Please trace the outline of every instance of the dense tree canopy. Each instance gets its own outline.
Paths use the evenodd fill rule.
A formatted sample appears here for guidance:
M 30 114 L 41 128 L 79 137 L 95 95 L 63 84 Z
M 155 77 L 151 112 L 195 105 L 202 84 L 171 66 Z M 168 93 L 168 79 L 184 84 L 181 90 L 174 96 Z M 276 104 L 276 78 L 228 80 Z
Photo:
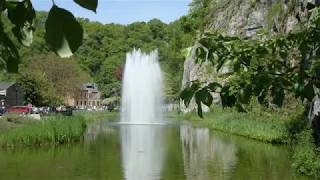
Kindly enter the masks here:
M 25 93 L 26 101 L 32 103 L 36 105 L 52 105 L 62 103 L 65 97 L 72 97 L 79 88 L 81 88 L 82 83 L 88 82 L 89 78 L 80 68 L 76 62 L 73 58 L 67 59 L 62 59 L 58 57 L 54 54 L 49 54 L 47 55 L 34 55 L 32 59 L 28 59 L 28 63 L 24 63 L 20 69 L 20 71 L 17 76 L 17 80 L 23 89 Z
M 164 73 L 166 86 L 166 93 L 168 100 L 172 100 L 177 99 L 180 88 L 183 67 L 184 57 L 181 51 L 186 48 L 192 45 L 193 36 L 192 33 L 185 31 L 183 27 L 183 23 L 182 18 L 170 24 L 166 24 L 157 19 L 154 19 L 148 22 L 138 22 L 127 25 L 111 24 L 102 25 L 102 24 L 96 22 L 92 23 L 87 20 L 81 20 L 81 23 L 86 31 L 83 43 L 76 54 L 76 58 L 81 66 L 89 73 L 98 84 L 102 91 L 104 96 L 107 97 L 120 94 L 121 79 L 116 75 L 123 66 L 124 65 L 126 53 L 134 48 L 138 48 L 148 52 L 157 48 L 159 52 L 159 60 Z
M 148 22 L 136 22 L 128 25 L 110 24 L 103 25 L 97 22 L 91 22 L 86 19 L 77 19 L 67 10 L 57 6 L 53 1 L 52 7 L 49 13 L 43 12 L 35 12 L 32 6 L 32 0 L 15 1 L 1 0 L 0 35 L 2 40 L 0 45 L 2 68 L 10 72 L 17 72 L 19 65 L 24 69 L 18 74 L 18 79 L 27 73 L 26 71 L 34 62 L 42 64 L 50 61 L 39 62 L 40 59 L 45 59 L 46 55 L 50 59 L 56 59 L 59 65 L 60 61 L 58 57 L 52 58 L 51 50 L 61 57 L 68 57 L 75 53 L 74 61 L 84 70 L 81 74 L 89 74 L 95 82 L 99 85 L 104 97 L 116 96 L 120 94 L 121 75 L 124 64 L 126 52 L 130 51 L 134 48 L 140 48 L 144 51 L 150 51 L 156 49 L 159 51 L 159 60 L 164 73 L 166 88 L 166 94 L 167 100 L 177 100 L 181 82 L 182 76 L 183 63 L 185 58 L 182 51 L 193 44 L 193 40 L 197 31 L 201 26 L 204 14 L 201 10 L 209 4 L 207 3 L 196 2 L 191 5 L 192 9 L 191 14 L 184 16 L 168 25 L 155 18 Z M 88 2 L 83 0 L 73 0 L 79 5 L 90 10 L 95 11 L 97 4 L 97 0 Z M 2 73 L 1 80 L 12 80 L 16 79 L 16 75 L 9 75 Z M 51 87 L 58 87 L 55 82 L 51 82 Z M 49 71 L 42 67 L 41 71 Z M 46 75 L 45 79 L 51 78 Z M 4 13 L 8 10 L 8 14 Z M 60 97 L 62 93 L 58 93 Z
M 121 75 L 125 60 L 126 53 L 134 48 L 140 48 L 144 51 L 150 51 L 156 49 L 159 51 L 159 59 L 165 79 L 166 87 L 166 96 L 168 100 L 177 100 L 182 77 L 183 63 L 185 58 L 181 52 L 186 48 L 192 45 L 196 28 L 189 29 L 187 27 L 191 20 L 190 16 L 185 16 L 174 22 L 166 24 L 157 19 L 154 19 L 148 22 L 138 22 L 127 25 L 113 24 L 108 24 L 104 25 L 97 22 L 91 22 L 86 19 L 77 19 L 83 30 L 83 37 L 82 44 L 75 54 L 74 59 L 80 67 L 84 70 L 82 73 L 91 76 L 93 81 L 97 83 L 104 97 L 116 96 L 120 95 Z M 33 43 L 28 47 L 19 44 L 11 30 L 13 26 L 5 15 L 2 19 L 4 25 L 4 31 L 15 45 L 19 55 L 19 63 L 21 67 L 26 67 L 26 65 L 34 62 L 38 62 L 38 59 L 44 59 L 52 57 L 51 51 L 52 47 L 46 41 L 46 25 L 48 13 L 44 12 L 36 12 L 36 16 L 33 22 L 34 31 L 32 31 Z M 6 73 L 2 73 L 2 80 L 15 80 L 15 75 L 6 76 Z M 56 55 L 61 55 L 57 51 Z M 58 59 L 58 56 L 53 59 Z

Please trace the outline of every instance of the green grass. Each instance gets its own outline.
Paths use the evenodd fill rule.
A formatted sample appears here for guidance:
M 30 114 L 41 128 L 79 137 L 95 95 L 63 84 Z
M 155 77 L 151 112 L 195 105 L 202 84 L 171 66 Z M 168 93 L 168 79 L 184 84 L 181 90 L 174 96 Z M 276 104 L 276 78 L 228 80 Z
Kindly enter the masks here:
M 292 121 L 293 117 L 278 113 L 265 112 L 253 113 L 239 113 L 232 109 L 227 109 L 215 108 L 210 112 L 204 114 L 204 118 L 202 119 L 194 112 L 189 113 L 180 115 L 171 113 L 168 117 L 191 121 L 197 125 L 203 125 L 210 128 L 221 131 L 254 139 L 265 142 L 278 143 L 286 143 L 290 141 L 290 133 L 289 128 Z
M 79 116 L 75 117 L 55 116 L 53 117 L 49 117 L 42 121 L 30 123 L 28 123 L 20 127 L 13 128 L 4 132 L 0 134 L 0 145 L 3 147 L 28 146 L 38 146 L 50 144 L 54 145 L 55 144 L 63 144 L 76 142 L 80 142 L 86 129 L 86 124 L 84 119 Z
M 293 151 L 293 167 L 301 174 L 302 174 L 315 177 L 316 179 L 320 178 L 320 148 L 315 145 L 313 136 L 312 135 L 312 130 L 308 129 L 306 129 L 297 135 L 297 140 L 296 145 Z
M 86 123 L 90 123 L 96 121 L 104 120 L 115 121 L 119 119 L 119 113 L 117 112 L 98 111 L 97 111 L 78 111 L 74 113 L 74 116 L 78 116 L 83 117 L 86 122 Z
M 53 145 L 62 144 L 73 143 L 82 141 L 87 125 L 95 121 L 102 120 L 110 120 L 110 121 L 118 119 L 118 113 L 114 112 L 100 112 L 78 111 L 72 116 L 53 115 L 44 117 L 39 121 L 16 115 L 6 115 L 0 119 L 0 147 L 32 146 Z
M 5 115 L 0 117 L 0 134 L 12 129 L 15 128 L 23 126 L 27 124 L 30 124 L 35 122 L 38 120 L 31 119 L 26 117 L 20 116 L 17 114 L 7 114 Z

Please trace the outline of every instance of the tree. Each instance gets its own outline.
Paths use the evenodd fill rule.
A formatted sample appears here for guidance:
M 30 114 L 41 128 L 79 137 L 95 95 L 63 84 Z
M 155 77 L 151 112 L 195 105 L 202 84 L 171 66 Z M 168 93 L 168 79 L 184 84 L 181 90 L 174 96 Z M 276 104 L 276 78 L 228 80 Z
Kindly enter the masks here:
M 86 74 L 80 68 L 76 62 L 73 58 L 66 59 L 62 59 L 55 55 L 56 54 L 50 54 L 45 56 L 41 55 L 35 56 L 31 59 L 26 62 L 21 70 L 21 75 L 28 74 L 35 76 L 39 75 L 44 77 L 49 85 L 50 83 L 50 88 L 54 88 L 54 94 L 61 99 L 65 98 L 65 97 L 74 95 L 81 87 L 82 83 L 86 82 L 89 79 Z M 19 78 L 24 78 L 23 76 Z
M 164 36 L 168 33 L 164 32 L 166 31 L 165 25 L 161 20 L 157 19 L 153 19 L 148 22 L 148 25 L 152 33 L 153 39 L 163 39 L 167 38 Z
M 181 50 L 193 44 L 193 34 L 185 30 L 181 19 L 169 24 L 166 24 L 157 19 L 150 20 L 149 22 L 138 22 L 127 25 L 111 24 L 104 25 L 98 22 L 91 22 L 87 19 L 78 18 L 76 19 L 83 28 L 83 37 L 82 44 L 77 51 L 73 59 L 80 65 L 83 70 L 89 74 L 98 85 L 104 96 L 109 96 L 113 94 L 120 94 L 121 76 L 122 71 L 119 71 L 124 63 L 126 52 L 130 51 L 134 48 L 140 48 L 144 51 L 150 51 L 155 49 L 159 49 L 159 60 L 165 75 L 166 91 L 169 99 L 176 100 L 177 93 L 180 89 L 184 57 L 181 53 Z M 10 31 L 14 27 L 8 18 L 3 17 L 2 21 L 4 25 L 4 30 L 8 36 L 16 46 L 20 56 L 19 63 L 22 68 L 27 64 L 31 63 L 36 67 L 42 63 L 37 59 L 45 60 L 47 55 L 50 59 L 52 57 L 51 48 L 43 37 L 47 36 L 46 25 L 47 18 L 50 13 L 44 12 L 36 12 L 36 16 L 33 22 L 33 43 L 26 47 L 19 43 Z M 190 18 L 185 20 L 190 22 Z M 58 61 L 62 61 L 55 57 L 54 57 Z M 45 69 L 41 68 L 41 71 Z
M 148 52 L 158 48 L 159 54 L 159 61 L 164 72 L 166 87 L 166 94 L 168 99 L 173 100 L 177 100 L 178 93 L 180 90 L 184 57 L 181 52 L 184 48 L 192 45 L 193 35 L 184 31 L 183 26 L 180 19 L 170 24 L 166 24 L 157 19 L 153 19 L 146 23 L 142 22 L 138 22 L 127 25 L 111 24 L 103 25 L 97 22 L 90 22 L 81 18 L 80 22 L 86 31 L 82 46 L 79 49 L 75 55 L 75 58 L 84 70 L 85 70 L 89 73 L 97 84 L 105 97 L 120 94 L 121 79 L 122 71 L 119 71 L 124 64 L 126 53 L 134 48 L 140 48 L 144 51 Z
M 124 61 L 124 57 L 115 56 L 111 56 L 106 59 L 102 65 L 99 74 L 96 78 L 96 82 L 99 84 L 103 94 L 106 97 L 108 97 L 120 94 L 121 82 L 118 75 L 117 74 L 119 70 L 123 65 Z
M 210 13 L 210 5 L 215 4 L 214 0 L 193 0 L 190 4 L 190 13 L 186 16 L 183 19 L 184 28 L 189 30 L 190 32 L 194 32 L 197 30 L 201 30 L 207 25 L 208 21 L 208 17 Z M 189 19 L 191 20 L 186 20 Z
M 54 106 L 62 103 L 62 99 L 59 98 L 56 94 L 55 90 L 47 79 L 47 77 L 43 74 L 37 74 L 21 73 L 17 79 L 17 83 L 20 85 L 24 92 L 25 99 L 25 103 L 31 103 L 36 106 Z

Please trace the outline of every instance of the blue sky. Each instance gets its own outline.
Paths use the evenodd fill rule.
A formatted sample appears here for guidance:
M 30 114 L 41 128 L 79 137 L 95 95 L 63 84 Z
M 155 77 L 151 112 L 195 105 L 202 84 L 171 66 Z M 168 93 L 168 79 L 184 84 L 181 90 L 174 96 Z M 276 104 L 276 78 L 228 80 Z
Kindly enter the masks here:
M 192 0 L 99 0 L 98 8 L 96 14 L 93 12 L 82 8 L 76 4 L 71 0 L 55 0 L 57 5 L 72 12 L 75 16 L 80 17 L 88 18 L 94 21 L 98 21 L 102 23 L 113 23 L 128 24 L 137 21 L 147 21 L 156 17 L 166 23 L 171 22 L 188 13 L 189 9 L 188 5 Z M 34 0 L 33 3 L 35 10 L 43 10 L 47 11 L 51 8 L 52 4 L 51 0 Z

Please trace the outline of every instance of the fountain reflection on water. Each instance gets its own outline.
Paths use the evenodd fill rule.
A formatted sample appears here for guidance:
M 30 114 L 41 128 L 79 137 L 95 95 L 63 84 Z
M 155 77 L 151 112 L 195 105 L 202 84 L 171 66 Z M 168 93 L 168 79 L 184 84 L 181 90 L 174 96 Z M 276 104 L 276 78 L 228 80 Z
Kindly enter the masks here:
M 125 178 L 129 180 L 146 179 L 160 179 L 163 160 L 163 149 L 162 127 L 157 125 L 161 123 L 162 117 L 162 113 L 161 109 L 162 105 L 162 80 L 160 67 L 158 61 L 158 54 L 156 50 L 148 54 L 143 53 L 139 50 L 133 50 L 133 52 L 127 54 L 123 79 L 121 113 L 121 123 L 125 125 L 120 127 L 121 135 L 122 161 Z

